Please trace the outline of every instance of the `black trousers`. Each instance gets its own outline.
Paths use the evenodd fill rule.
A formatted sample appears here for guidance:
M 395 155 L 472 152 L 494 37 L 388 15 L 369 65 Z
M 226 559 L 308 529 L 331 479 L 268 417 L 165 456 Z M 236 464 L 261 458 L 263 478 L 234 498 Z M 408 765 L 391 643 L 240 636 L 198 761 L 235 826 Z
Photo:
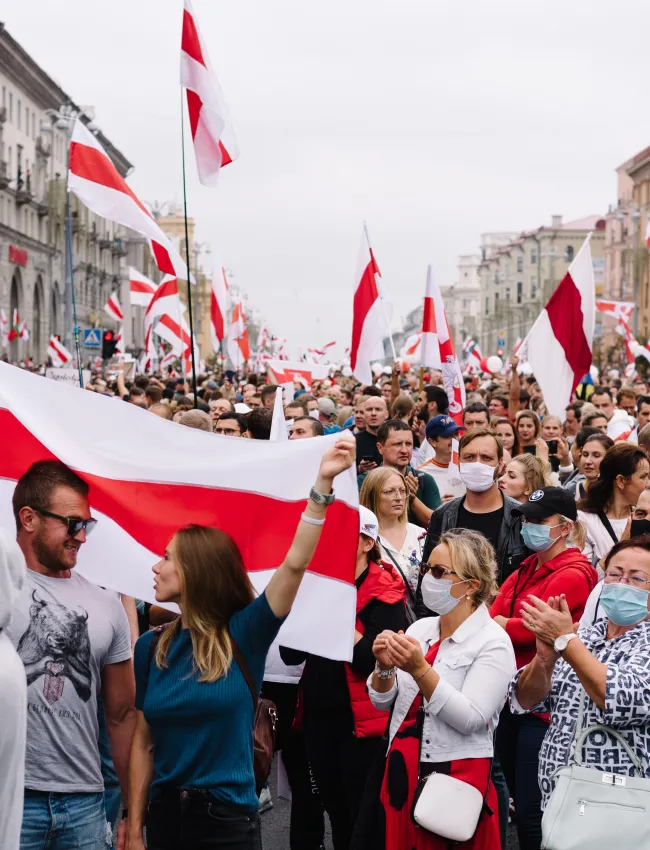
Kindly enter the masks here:
M 262 850 L 259 812 L 247 813 L 222 803 L 207 792 L 190 789 L 166 788 L 149 804 L 146 825 L 148 850 L 246 850 Z
M 501 714 L 496 737 L 498 757 L 515 806 L 515 821 L 519 840 L 520 850 L 541 850 L 541 793 L 538 780 L 539 752 L 548 727 L 544 721 L 532 715 L 513 715 L 506 704 Z
M 382 740 L 378 738 L 358 738 L 354 735 L 350 708 L 338 710 L 306 710 L 304 722 L 307 753 L 321 798 L 330 820 L 334 850 L 348 850 L 359 811 L 367 779 L 373 764 L 382 747 Z
M 289 841 L 291 850 L 318 850 L 324 842 L 325 829 L 323 807 L 307 756 L 303 732 L 295 732 L 292 728 L 295 712 L 299 685 L 264 681 L 262 688 L 264 695 L 275 703 L 278 715 L 276 730 L 276 750 L 281 751 L 292 796 Z

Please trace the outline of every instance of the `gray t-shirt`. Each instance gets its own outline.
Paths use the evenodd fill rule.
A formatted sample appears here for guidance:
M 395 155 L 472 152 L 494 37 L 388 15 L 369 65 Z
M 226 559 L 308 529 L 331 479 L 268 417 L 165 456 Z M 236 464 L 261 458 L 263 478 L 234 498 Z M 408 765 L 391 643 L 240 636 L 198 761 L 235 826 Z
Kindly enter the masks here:
M 74 571 L 69 578 L 53 578 L 28 570 L 27 578 L 18 598 L 7 634 L 16 648 L 25 668 L 27 679 L 27 739 L 25 773 L 25 786 L 29 789 L 70 793 L 103 791 L 103 785 L 98 747 L 97 697 L 101 689 L 101 672 L 104 666 L 131 658 L 129 624 L 118 595 L 94 585 Z

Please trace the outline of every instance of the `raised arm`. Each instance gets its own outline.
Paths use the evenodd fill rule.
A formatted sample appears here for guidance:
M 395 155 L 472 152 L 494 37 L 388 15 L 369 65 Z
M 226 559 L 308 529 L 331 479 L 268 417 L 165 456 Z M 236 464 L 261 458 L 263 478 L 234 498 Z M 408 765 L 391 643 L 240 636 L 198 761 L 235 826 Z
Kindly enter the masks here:
M 268 603 L 276 617 L 286 616 L 290 611 L 306 569 L 313 556 L 320 538 L 327 508 L 310 499 L 300 520 L 292 544 L 286 557 L 270 581 L 265 591 Z M 324 453 L 314 488 L 319 494 L 328 495 L 332 492 L 334 477 L 354 465 L 356 450 L 356 440 L 349 434 L 345 433 Z
M 511 376 L 509 394 L 508 416 L 513 423 L 520 408 L 520 395 L 521 387 L 520 378 L 517 369 L 519 362 L 519 357 L 514 353 L 510 361 L 511 371 Z

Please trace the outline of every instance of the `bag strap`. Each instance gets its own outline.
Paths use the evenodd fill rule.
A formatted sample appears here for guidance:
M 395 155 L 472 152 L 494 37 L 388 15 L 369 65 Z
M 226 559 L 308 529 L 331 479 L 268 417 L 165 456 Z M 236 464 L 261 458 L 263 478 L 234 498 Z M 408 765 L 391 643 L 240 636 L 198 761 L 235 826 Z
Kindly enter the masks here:
M 615 545 L 619 542 L 619 538 L 617 537 L 608 517 L 607 516 L 604 511 L 599 511 L 597 515 L 613 541 Z
M 240 648 L 229 630 L 228 632 L 231 643 L 233 656 L 239 666 L 251 694 L 253 702 L 254 716 L 255 717 L 257 713 L 258 703 L 258 695 L 251 675 Z
M 150 668 L 152 663 L 161 637 L 163 632 L 170 624 L 168 623 L 155 627 L 154 631 L 154 635 L 149 647 L 148 656 L 148 668 Z
M 403 580 L 408 593 L 410 598 L 412 607 L 415 608 L 416 602 L 415 596 L 411 587 L 403 571 L 399 565 L 397 561 L 393 556 L 391 552 L 384 546 L 383 548 L 386 552 L 398 571 Z

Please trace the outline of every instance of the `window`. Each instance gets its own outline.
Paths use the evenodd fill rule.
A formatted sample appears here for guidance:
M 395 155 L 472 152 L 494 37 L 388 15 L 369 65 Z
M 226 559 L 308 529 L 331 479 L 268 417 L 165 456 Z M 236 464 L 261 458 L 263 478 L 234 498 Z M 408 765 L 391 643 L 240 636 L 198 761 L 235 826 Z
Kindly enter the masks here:
M 36 132 L 35 119 L 36 117 L 34 111 L 32 111 L 32 137 L 35 141 L 36 137 Z
M 489 315 L 489 298 L 487 295 L 485 298 L 485 314 L 488 315 Z
M 19 98 L 17 101 L 17 126 L 18 130 L 21 130 L 22 106 L 21 101 Z
M 574 250 L 573 246 L 567 246 L 565 252 L 565 259 L 567 263 L 571 263 L 573 261 L 574 257 Z
M 499 302 L 499 292 L 495 293 L 495 308 L 496 308 Z
M 6 86 L 2 86 L 2 108 L 6 107 L 6 94 L 7 94 L 6 90 Z
M 9 96 L 9 119 L 10 123 L 13 123 L 13 95 L 10 91 Z
M 531 297 L 534 298 L 536 297 L 537 289 L 537 276 L 535 275 L 531 275 L 530 281 L 531 287 Z
M 517 304 L 521 304 L 523 300 L 523 282 L 518 280 L 517 285 L 517 293 L 516 298 Z
M 8 151 L 7 156 L 7 161 L 9 174 L 11 175 L 13 170 L 12 163 L 12 149 L 10 145 L 7 150 Z
M 510 287 L 507 287 L 505 291 L 505 295 L 506 301 L 510 302 Z
M 530 261 L 532 265 L 536 265 L 538 260 L 537 259 L 537 250 L 538 249 L 534 248 L 531 250 L 531 254 L 530 257 L 531 257 Z
M 29 135 L 30 127 L 30 111 L 28 107 L 26 107 L 25 112 L 25 130 L 27 135 Z
M 517 272 L 522 274 L 523 270 L 523 256 L 522 258 L 521 256 L 517 258 Z

